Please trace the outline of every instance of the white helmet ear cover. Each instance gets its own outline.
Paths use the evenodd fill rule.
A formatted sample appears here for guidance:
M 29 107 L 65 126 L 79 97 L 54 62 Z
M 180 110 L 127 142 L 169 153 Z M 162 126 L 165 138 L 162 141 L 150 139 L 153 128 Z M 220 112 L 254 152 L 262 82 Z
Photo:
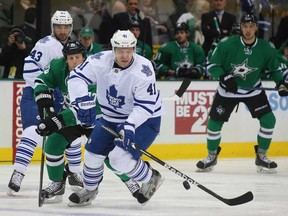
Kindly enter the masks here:
M 113 51 L 115 47 L 124 48 L 135 48 L 137 43 L 137 40 L 132 32 L 128 30 L 118 30 L 117 33 L 116 31 L 110 41 L 112 46 Z
M 61 11 L 57 10 L 53 15 L 51 18 L 51 30 L 52 34 L 54 34 L 53 30 L 53 26 L 54 24 L 65 25 L 71 25 L 71 30 L 70 35 L 73 29 L 73 20 L 71 16 L 68 11 Z

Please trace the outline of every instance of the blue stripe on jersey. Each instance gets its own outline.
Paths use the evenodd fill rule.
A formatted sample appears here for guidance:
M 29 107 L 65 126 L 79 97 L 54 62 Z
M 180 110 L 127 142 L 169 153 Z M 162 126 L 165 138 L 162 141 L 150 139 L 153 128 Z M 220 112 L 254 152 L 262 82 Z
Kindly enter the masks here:
M 41 72 L 41 73 L 44 71 L 39 68 L 35 68 L 37 69 L 29 70 L 24 70 L 23 73 L 30 73 Z
M 24 63 L 26 64 L 31 63 L 37 66 L 38 67 L 39 67 L 36 61 L 32 60 L 25 60 Z
M 149 109 L 145 106 L 141 105 L 143 104 L 134 103 L 134 106 L 138 106 L 145 110 L 151 114 L 152 114 L 154 113 L 155 112 Z
M 155 105 L 155 102 L 151 101 L 147 101 L 139 100 L 134 97 L 135 102 L 143 104 L 148 104 Z
M 77 77 L 83 80 L 89 85 L 93 84 L 93 82 L 81 73 L 77 72 L 75 69 L 73 70 L 76 74 L 77 75 L 73 75 L 70 77 L 68 78 L 71 79 Z
M 104 112 L 103 115 L 104 115 L 111 118 L 116 119 L 121 119 L 125 120 L 129 117 L 128 116 L 124 116 L 122 117 L 118 116 L 118 117 L 105 114 Z

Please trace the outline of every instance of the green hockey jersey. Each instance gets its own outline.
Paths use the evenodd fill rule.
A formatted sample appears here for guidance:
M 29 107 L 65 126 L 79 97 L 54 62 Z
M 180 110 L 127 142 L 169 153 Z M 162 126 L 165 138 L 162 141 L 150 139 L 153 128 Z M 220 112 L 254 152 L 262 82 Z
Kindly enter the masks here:
M 178 41 L 170 41 L 159 48 L 158 52 L 155 58 L 155 62 L 157 70 L 158 75 L 159 77 L 164 76 L 165 76 L 165 72 L 170 69 L 175 70 L 179 67 L 186 65 L 187 67 L 188 68 L 196 66 L 200 66 L 204 71 L 205 58 L 205 54 L 202 48 L 198 45 L 192 42 L 189 42 L 186 47 L 182 47 L 176 42 Z
M 273 80 L 277 83 L 283 79 L 281 72 L 281 65 L 277 58 L 276 50 L 273 45 L 266 41 L 262 39 L 256 39 L 255 43 L 251 46 L 246 46 L 242 40 L 241 36 L 232 36 L 223 38 L 217 45 L 208 61 L 207 68 L 208 72 L 215 78 L 219 78 L 222 74 L 231 74 L 233 75 L 238 86 L 238 91 L 242 89 L 247 89 L 261 85 L 261 78 L 268 71 L 272 80 Z

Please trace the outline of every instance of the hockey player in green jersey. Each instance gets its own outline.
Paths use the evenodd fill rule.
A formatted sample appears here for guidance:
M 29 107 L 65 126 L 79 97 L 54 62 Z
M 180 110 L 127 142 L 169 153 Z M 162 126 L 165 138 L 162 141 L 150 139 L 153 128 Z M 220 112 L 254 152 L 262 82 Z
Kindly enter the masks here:
M 66 81 L 69 76 L 70 71 L 74 69 L 78 65 L 83 63 L 86 58 L 86 51 L 84 46 L 78 41 L 70 41 L 63 47 L 63 58 L 52 60 L 49 68 L 35 79 L 35 97 L 39 110 L 50 110 L 50 104 L 45 95 L 49 95 L 51 90 L 56 88 L 60 89 L 64 97 L 63 111 L 57 114 L 53 114 L 44 120 L 38 125 L 37 130 L 40 135 L 48 135 L 45 149 L 46 157 L 46 164 L 49 178 L 52 182 L 48 187 L 42 190 L 42 195 L 45 199 L 44 203 L 52 203 L 61 202 L 65 189 L 66 176 L 74 175 L 74 183 L 71 184 L 83 187 L 81 171 L 77 173 L 70 164 L 71 163 L 65 165 L 64 154 L 66 148 L 76 139 L 83 135 L 89 138 L 92 128 L 88 128 L 82 127 L 76 117 L 75 118 L 76 111 L 70 104 L 68 96 L 67 82 Z M 130 179 L 125 175 L 118 175 L 131 192 L 133 196 L 137 196 L 139 185 Z M 96 85 L 92 86 L 89 86 L 89 96 L 95 99 L 96 106 L 95 110 L 96 116 L 100 117 L 101 111 L 96 99 Z M 108 167 L 114 171 L 111 167 L 108 158 L 105 162 Z M 71 185 L 70 178 L 68 178 L 70 185 Z M 64 165 L 66 170 L 64 173 Z
M 188 40 L 190 33 L 189 35 L 188 27 L 186 23 L 178 23 L 175 30 L 175 40 L 169 42 L 160 47 L 156 55 L 155 60 L 156 67 L 157 73 L 157 77 L 161 79 L 175 80 L 176 79 L 181 78 L 202 79 L 205 75 L 205 71 L 204 67 L 205 61 L 205 57 L 204 50 L 199 46 L 193 42 Z
M 198 171 L 211 171 L 217 163 L 217 157 L 220 151 L 221 131 L 223 124 L 228 121 L 231 113 L 238 103 L 243 102 L 248 108 L 253 118 L 257 118 L 260 124 L 257 140 L 258 145 L 255 145 L 256 158 L 255 162 L 258 172 L 264 172 L 275 173 L 277 165 L 274 161 L 269 160 L 266 155 L 270 145 L 276 120 L 266 95 L 263 90 L 253 90 L 254 87 L 261 87 L 261 77 L 266 71 L 270 71 L 270 77 L 276 84 L 280 96 L 288 96 L 288 84 L 282 77 L 280 64 L 276 56 L 276 51 L 274 47 L 266 41 L 256 37 L 257 27 L 257 21 L 255 15 L 243 15 L 241 19 L 241 36 L 236 36 L 226 37 L 219 42 L 208 62 L 207 68 L 209 73 L 215 78 L 219 78 L 220 82 L 212 104 L 207 125 L 207 140 L 208 156 L 196 164 Z

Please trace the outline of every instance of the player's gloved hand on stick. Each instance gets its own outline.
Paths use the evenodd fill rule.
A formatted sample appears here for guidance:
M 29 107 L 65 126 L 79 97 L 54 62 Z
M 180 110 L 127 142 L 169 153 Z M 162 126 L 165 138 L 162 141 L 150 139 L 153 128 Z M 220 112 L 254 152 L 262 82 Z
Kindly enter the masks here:
M 72 105 L 76 106 L 77 111 L 77 115 L 78 119 L 84 127 L 91 127 L 95 125 L 96 113 L 95 107 L 96 105 L 95 100 L 93 96 L 87 96 L 89 95 L 78 98 L 76 98 L 75 102 L 72 103 Z
M 237 93 L 237 88 L 238 90 L 237 84 L 233 76 L 233 75 L 230 74 L 226 75 L 228 74 L 224 74 L 220 76 L 220 83 L 225 86 L 225 88 L 226 92 Z
M 118 125 L 116 129 L 120 136 L 120 138 L 116 138 L 115 140 L 115 144 L 118 146 L 128 150 L 131 148 L 132 148 L 132 144 L 134 143 L 135 135 L 135 125 L 128 122 L 124 122 L 124 123 Z
M 47 118 L 41 121 L 37 127 L 36 131 L 39 135 L 44 136 L 44 135 L 48 136 L 55 132 L 56 132 L 62 129 L 64 124 L 62 123 L 64 122 L 62 116 L 60 115 L 54 115 L 54 116 Z
M 46 111 L 49 117 L 51 115 L 55 112 L 54 108 L 53 97 L 53 92 L 49 90 L 47 90 L 37 94 L 36 95 L 35 100 L 37 104 L 39 113 L 41 119 L 44 119 L 44 107 Z
M 279 96 L 288 96 L 288 82 L 287 80 L 283 80 L 279 82 L 276 86 L 278 88 L 278 92 Z

